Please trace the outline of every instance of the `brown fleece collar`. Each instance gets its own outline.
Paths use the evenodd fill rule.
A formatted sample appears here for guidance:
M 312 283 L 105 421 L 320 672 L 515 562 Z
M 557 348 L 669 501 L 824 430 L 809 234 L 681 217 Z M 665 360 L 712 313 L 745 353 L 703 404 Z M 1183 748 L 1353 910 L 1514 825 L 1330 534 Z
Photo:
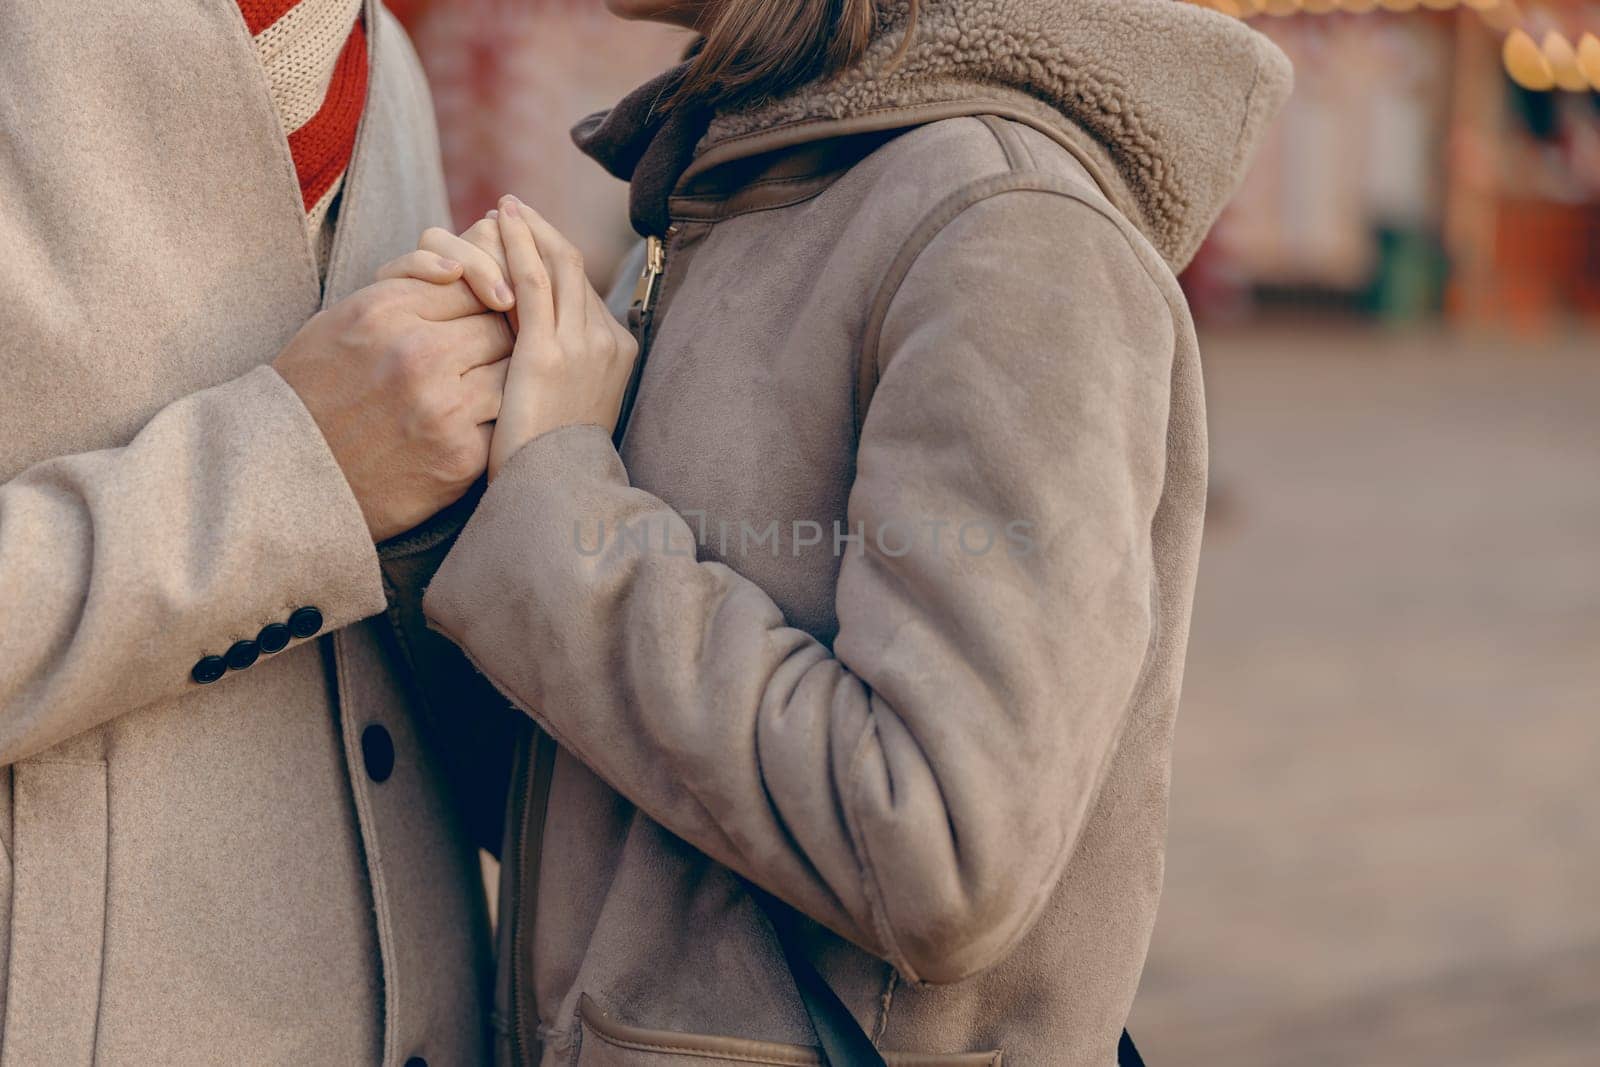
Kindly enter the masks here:
M 1237 20 L 1175 0 L 923 0 L 914 39 L 897 63 L 906 8 L 894 7 L 865 59 L 845 73 L 752 109 L 718 115 L 697 153 L 765 131 L 792 127 L 799 142 L 827 136 L 828 122 L 949 101 L 979 100 L 993 94 L 1013 107 L 1019 96 L 1047 105 L 1036 109 L 1040 122 L 1095 157 L 1116 187 L 1106 190 L 1175 269 L 1185 265 L 1235 189 L 1266 124 L 1290 92 L 1293 72 L 1285 56 L 1266 38 Z

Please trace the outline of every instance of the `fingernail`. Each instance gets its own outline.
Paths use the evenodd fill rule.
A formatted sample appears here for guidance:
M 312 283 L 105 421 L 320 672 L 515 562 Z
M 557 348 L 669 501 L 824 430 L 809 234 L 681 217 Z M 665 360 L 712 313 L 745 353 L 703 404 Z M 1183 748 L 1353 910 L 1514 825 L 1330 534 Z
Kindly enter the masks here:
M 494 294 L 497 300 L 508 305 L 514 302 L 514 294 L 508 285 L 503 281 L 496 283 L 494 290 Z
M 499 213 L 497 209 L 490 209 L 487 213 L 486 217 L 492 220 L 498 218 Z
M 518 214 L 518 205 L 516 200 L 511 197 L 507 197 L 501 201 L 501 209 L 507 216 L 515 218 Z
M 443 257 L 438 257 L 438 265 L 440 269 L 446 272 L 453 272 L 462 268 L 462 264 L 457 261 Z

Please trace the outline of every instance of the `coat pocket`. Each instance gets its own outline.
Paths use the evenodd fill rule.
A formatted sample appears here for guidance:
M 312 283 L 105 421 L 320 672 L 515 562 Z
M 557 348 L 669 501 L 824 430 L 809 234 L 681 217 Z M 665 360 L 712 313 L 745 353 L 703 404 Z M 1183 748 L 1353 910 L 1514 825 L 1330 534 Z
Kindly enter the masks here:
M 629 1026 L 608 1018 L 587 994 L 580 1001 L 580 1037 L 576 1067 L 707 1067 L 707 1063 L 769 1067 L 825 1067 L 822 1057 L 815 1048 L 723 1036 L 699 1035 Z M 884 1053 L 889 1067 L 1002 1067 L 1002 1053 L 994 1051 L 952 1054 Z
M 105 763 L 38 760 L 13 765 L 13 856 L 10 937 L 3 1036 L 0 1040 L 0 1067 L 47 1063 L 64 1067 L 92 1063 L 99 1005 L 107 881 L 107 776 Z

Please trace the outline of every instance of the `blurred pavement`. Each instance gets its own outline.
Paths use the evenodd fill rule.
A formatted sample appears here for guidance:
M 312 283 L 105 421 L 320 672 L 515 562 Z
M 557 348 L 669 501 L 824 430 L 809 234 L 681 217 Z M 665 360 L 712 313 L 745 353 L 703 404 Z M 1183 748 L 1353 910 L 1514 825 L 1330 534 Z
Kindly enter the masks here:
M 1203 337 L 1212 414 L 1214 492 L 1178 735 L 1167 890 L 1132 1029 L 1157 1067 L 1389 1067 L 1549 1067 L 1600 1064 L 1600 337 L 1531 346 L 1430 334 L 1294 328 Z

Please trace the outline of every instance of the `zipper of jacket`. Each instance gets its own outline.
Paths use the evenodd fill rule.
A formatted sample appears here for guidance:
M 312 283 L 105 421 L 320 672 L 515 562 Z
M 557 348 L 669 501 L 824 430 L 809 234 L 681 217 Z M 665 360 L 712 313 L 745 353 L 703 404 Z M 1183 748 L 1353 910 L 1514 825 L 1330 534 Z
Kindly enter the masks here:
M 534 1067 L 529 1050 L 538 1046 L 536 1006 L 532 1004 L 531 977 L 525 970 L 531 953 L 528 943 L 536 914 L 541 855 L 555 753 L 554 740 L 541 728 L 534 725 L 526 758 L 519 761 L 515 795 L 526 796 L 511 854 L 502 857 L 502 862 L 512 864 L 517 890 L 509 900 L 500 900 L 501 921 L 511 923 L 508 967 L 512 1018 L 508 1038 L 511 1063 L 517 1067 Z
M 646 253 L 644 267 L 635 288 L 628 315 L 628 325 L 634 334 L 638 347 L 638 353 L 624 397 L 613 442 L 620 449 L 628 426 L 647 357 L 651 331 L 663 288 L 669 260 L 669 244 L 679 231 L 675 224 L 668 227 L 664 236 L 649 235 L 646 239 Z

